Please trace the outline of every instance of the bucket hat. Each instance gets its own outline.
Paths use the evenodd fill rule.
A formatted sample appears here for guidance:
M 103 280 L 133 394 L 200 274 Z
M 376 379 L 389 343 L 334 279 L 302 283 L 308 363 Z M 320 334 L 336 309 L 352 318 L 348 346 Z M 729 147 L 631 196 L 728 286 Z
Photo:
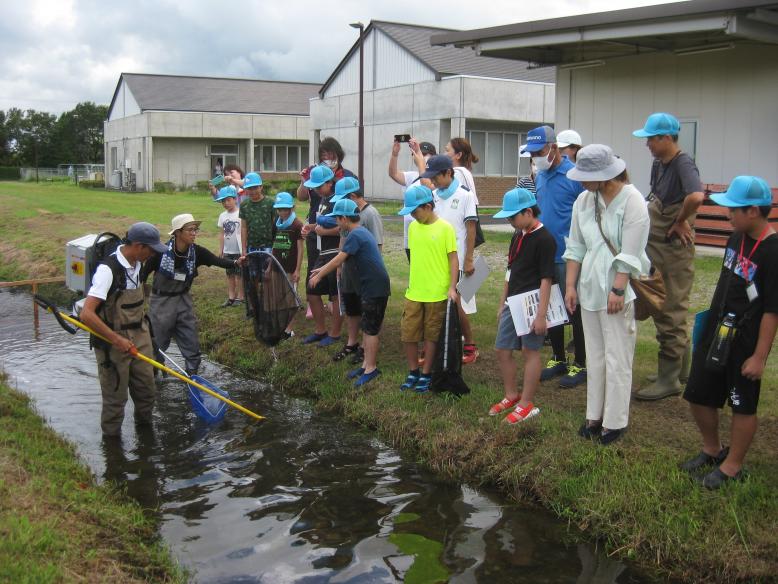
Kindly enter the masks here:
M 287 192 L 279 192 L 276 196 L 273 208 L 280 209 L 289 209 L 293 208 L 295 204 L 293 198 L 291 194 Z
M 643 138 L 660 135 L 676 135 L 680 133 L 680 124 L 677 118 L 671 114 L 659 112 L 649 115 L 643 128 L 633 131 L 633 136 Z
M 747 175 L 742 175 L 734 178 L 725 192 L 710 195 L 710 199 L 719 205 L 727 207 L 768 206 L 772 205 L 772 193 L 770 188 L 766 181 L 759 177 Z
M 571 180 L 584 181 L 605 181 L 613 179 L 624 171 L 626 167 L 626 163 L 621 159 L 614 155 L 612 150 L 609 146 L 600 144 L 592 144 L 584 147 L 579 151 L 577 155 L 575 168 L 570 169 L 566 174 Z
M 220 202 L 225 199 L 230 197 L 237 198 L 237 190 L 234 186 L 230 185 L 222 188 L 218 191 L 217 195 L 214 199 L 215 202 Z
M 537 204 L 536 197 L 529 190 L 522 188 L 514 188 L 504 194 L 501 212 L 497 212 L 493 217 L 498 219 L 511 217 L 520 212 Z
M 171 224 L 173 229 L 168 234 L 172 236 L 177 230 L 181 229 L 187 225 L 192 223 L 199 227 L 202 221 L 195 220 L 192 214 L 180 214 L 172 218 Z
M 540 151 L 544 148 L 546 144 L 552 143 L 550 144 L 556 143 L 557 139 L 555 132 L 551 127 L 546 125 L 535 128 L 529 131 L 527 135 L 527 143 L 521 148 L 521 153 L 530 152 L 530 153 Z
M 414 184 L 409 187 L 405 192 L 404 197 L 404 206 L 398 213 L 398 215 L 407 215 L 412 213 L 419 206 L 433 201 L 433 195 L 431 190 L 424 185 Z
M 319 164 L 311 170 L 309 179 L 304 182 L 304 186 L 310 188 L 317 188 L 334 178 L 334 172 L 327 166 L 323 164 Z
M 351 193 L 360 191 L 360 185 L 358 179 L 355 177 L 344 177 L 336 182 L 335 189 L 335 194 L 330 200 L 336 202 L 345 198 Z
M 334 205 L 331 213 L 327 214 L 328 217 L 335 217 L 339 216 L 352 217 L 359 217 L 359 212 L 356 203 L 350 199 L 340 199 Z
M 127 240 L 131 243 L 139 243 L 150 246 L 156 253 L 166 253 L 169 248 L 160 241 L 160 231 L 153 225 L 146 222 L 139 222 L 132 225 L 129 229 L 127 235 Z

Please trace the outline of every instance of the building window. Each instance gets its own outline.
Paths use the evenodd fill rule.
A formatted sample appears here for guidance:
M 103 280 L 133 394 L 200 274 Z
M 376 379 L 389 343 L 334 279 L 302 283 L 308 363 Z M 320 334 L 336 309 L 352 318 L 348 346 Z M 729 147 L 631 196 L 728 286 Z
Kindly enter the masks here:
M 686 153 L 694 159 L 696 159 L 697 127 L 697 121 L 680 121 L 681 130 L 678 137 L 678 144 L 681 150 Z
M 118 170 L 118 151 L 117 147 L 111 147 L 110 160 L 111 158 L 111 170 Z
M 238 152 L 238 144 L 211 144 L 209 148 L 210 148 L 210 156 L 217 156 L 230 155 L 237 156 Z
M 261 172 L 299 172 L 302 168 L 308 164 L 309 147 L 307 143 L 290 143 L 288 144 L 262 144 L 258 147 L 259 155 L 259 166 Z
M 479 161 L 473 165 L 472 174 L 479 176 L 517 176 L 517 170 L 519 166 L 519 154 L 520 134 L 507 132 L 468 131 L 466 134 L 474 153 L 479 157 Z
M 141 168 L 142 156 L 141 152 L 138 152 L 137 155 L 137 165 L 136 170 L 137 172 L 141 172 Z

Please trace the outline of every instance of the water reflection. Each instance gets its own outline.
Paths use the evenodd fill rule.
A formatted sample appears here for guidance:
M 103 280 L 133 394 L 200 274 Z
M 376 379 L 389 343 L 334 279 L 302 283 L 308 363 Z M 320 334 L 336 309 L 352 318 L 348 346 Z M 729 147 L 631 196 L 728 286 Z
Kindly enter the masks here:
M 160 521 L 160 532 L 183 563 L 196 572 L 197 582 L 330 583 L 431 582 L 625 583 L 639 581 L 621 564 L 610 560 L 592 546 L 570 543 L 566 527 L 535 507 L 510 505 L 493 493 L 441 480 L 365 432 L 348 426 L 339 418 L 314 411 L 308 402 L 283 395 L 260 383 L 234 376 L 231 372 L 206 361 L 202 375 L 230 392 L 236 401 L 268 417 L 260 425 L 233 411 L 218 425 L 209 428 L 191 412 L 183 384 L 173 379 L 161 380 L 153 428 L 136 429 L 128 412 L 120 441 L 102 441 L 99 425 L 100 395 L 93 358 L 85 336 L 70 337 L 49 317 L 42 317 L 39 341 L 34 339 L 28 296 L 0 292 L 0 364 L 22 390 L 34 397 L 39 410 L 54 428 L 71 440 L 98 477 L 116 482 Z

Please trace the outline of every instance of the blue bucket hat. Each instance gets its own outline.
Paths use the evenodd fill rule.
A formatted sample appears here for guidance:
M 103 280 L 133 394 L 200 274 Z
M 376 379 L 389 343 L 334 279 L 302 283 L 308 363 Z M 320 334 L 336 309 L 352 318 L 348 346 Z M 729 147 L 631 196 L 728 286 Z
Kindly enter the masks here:
M 349 199 L 340 199 L 334 205 L 331 213 L 327 214 L 328 217 L 336 217 L 340 216 L 349 217 L 358 217 L 359 213 L 358 208 L 355 202 Z
M 504 193 L 502 210 L 492 216 L 497 219 L 511 217 L 524 210 L 537 204 L 536 197 L 529 190 L 522 188 L 515 188 Z
M 243 187 L 244 189 L 259 186 L 263 184 L 262 180 L 259 174 L 255 172 L 250 172 L 245 175 Z
M 327 166 L 323 164 L 319 164 L 311 170 L 309 179 L 303 183 L 305 187 L 312 188 L 316 188 L 333 179 L 335 175 L 333 171 Z
M 354 177 L 344 177 L 336 182 L 335 187 L 335 193 L 331 200 L 331 201 L 336 202 L 345 198 L 351 193 L 360 191 L 360 185 L 358 179 Z
M 557 141 L 554 129 L 549 126 L 545 125 L 533 129 L 528 132 L 526 144 L 521 149 L 520 154 L 537 152 L 543 150 L 548 143 L 553 144 Z
M 710 199 L 719 205 L 727 207 L 772 206 L 772 192 L 767 182 L 763 179 L 755 176 L 745 175 L 734 177 L 726 192 L 710 195 Z
M 237 190 L 234 186 L 230 185 L 222 188 L 218 191 L 217 195 L 214 199 L 215 202 L 220 202 L 225 199 L 230 197 L 237 198 Z
M 669 113 L 652 113 L 647 119 L 644 127 L 633 132 L 633 136 L 640 138 L 644 138 L 661 135 L 678 135 L 680 132 L 680 124 L 677 118 Z
M 429 158 L 426 164 L 426 171 L 419 177 L 429 179 L 445 171 L 453 168 L 453 161 L 446 155 L 436 155 Z
M 404 197 L 404 206 L 398 213 L 398 215 L 407 215 L 412 213 L 419 206 L 433 201 L 433 195 L 431 190 L 424 185 L 414 184 L 409 187 L 405 192 Z
M 280 209 L 289 209 L 293 208 L 295 204 L 293 198 L 291 194 L 287 192 L 279 192 L 276 196 L 273 208 Z

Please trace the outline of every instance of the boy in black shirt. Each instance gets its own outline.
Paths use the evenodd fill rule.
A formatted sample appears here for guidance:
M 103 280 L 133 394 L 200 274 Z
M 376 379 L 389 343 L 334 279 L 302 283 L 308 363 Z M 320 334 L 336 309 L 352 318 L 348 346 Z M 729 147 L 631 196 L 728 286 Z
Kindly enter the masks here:
M 690 377 L 684 394 L 703 439 L 703 450 L 694 458 L 680 465 L 683 470 L 694 473 L 712 465 L 716 467 L 701 479 L 707 489 L 716 489 L 726 482 L 742 478 L 743 461 L 757 429 L 756 413 L 761 380 L 778 325 L 778 238 L 768 221 L 772 203 L 771 189 L 763 179 L 751 176 L 739 176 L 733 180 L 727 191 L 710 197 L 716 203 L 730 208 L 730 219 L 735 231 L 728 241 L 721 273 L 713 298 L 700 344 L 694 351 Z M 728 400 L 732 411 L 730 448 L 723 448 L 719 435 L 719 410 L 722 406 Z M 724 318 L 734 323 L 734 334 L 730 339 L 730 353 L 719 352 L 721 335 L 728 330 L 720 324 Z
M 513 425 L 540 414 L 540 409 L 534 406 L 533 401 L 540 379 L 542 365 L 540 354 L 547 328 L 546 318 L 554 275 L 555 239 L 537 218 L 540 212 L 535 196 L 524 188 L 515 188 L 504 195 L 502 210 L 493 217 L 506 219 L 516 231 L 509 246 L 508 265 L 503 292 L 498 310 L 498 330 L 495 346 L 504 386 L 505 398 L 489 409 L 489 415 L 495 416 L 511 408 L 515 408 L 504 420 Z M 539 301 L 536 314 L 529 333 L 518 337 L 511 313 L 506 304 L 507 297 L 539 289 Z M 512 352 L 520 348 L 525 362 L 522 394 L 518 391 L 516 375 L 517 369 Z

